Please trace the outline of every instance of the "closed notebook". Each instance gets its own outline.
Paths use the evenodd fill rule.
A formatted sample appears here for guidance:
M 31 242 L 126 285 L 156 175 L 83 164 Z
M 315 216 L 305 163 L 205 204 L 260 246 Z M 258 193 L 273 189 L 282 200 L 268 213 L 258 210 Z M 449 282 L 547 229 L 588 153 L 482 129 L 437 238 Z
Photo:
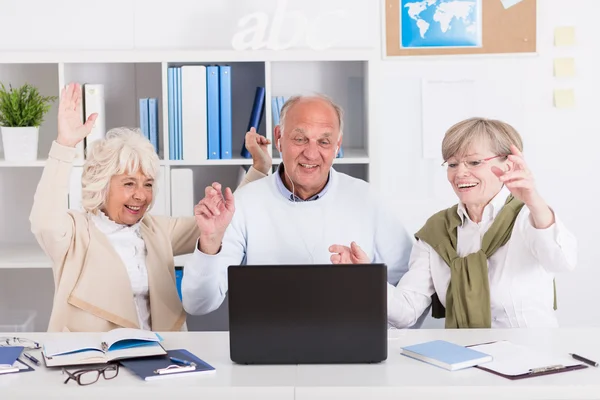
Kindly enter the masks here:
M 491 355 L 449 342 L 441 340 L 436 340 L 402 348 L 402 354 L 409 357 L 452 371 L 475 366 L 489 362 L 494 359 Z
M 142 359 L 121 360 L 121 365 L 135 374 L 142 379 L 148 381 L 172 377 L 177 377 L 202 374 L 209 374 L 215 372 L 215 368 L 188 351 L 184 349 L 177 349 L 173 350 L 168 350 L 166 356 L 151 357 Z M 170 357 L 195 363 L 195 369 L 191 370 L 186 370 L 185 366 L 176 363 L 171 361 Z M 159 371 L 164 371 L 169 367 L 168 373 L 159 373 Z
M 160 344 L 161 338 L 158 334 L 145 330 L 126 328 L 119 328 L 103 333 L 92 333 L 75 336 L 68 336 L 55 340 L 47 341 L 43 348 L 43 357 L 47 367 L 71 365 L 100 364 L 122 359 L 160 355 L 167 354 Z

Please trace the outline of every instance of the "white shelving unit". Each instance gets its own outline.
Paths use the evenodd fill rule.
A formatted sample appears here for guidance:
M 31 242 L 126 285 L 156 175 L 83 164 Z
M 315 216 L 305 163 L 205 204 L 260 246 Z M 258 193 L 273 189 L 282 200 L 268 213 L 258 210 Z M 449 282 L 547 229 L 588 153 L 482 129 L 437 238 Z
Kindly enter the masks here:
M 159 154 L 162 169 L 166 210 L 171 210 L 170 171 L 179 168 L 191 168 L 194 174 L 194 202 L 200 201 L 205 186 L 216 180 L 235 189 L 241 166 L 251 165 L 252 160 L 240 157 L 240 153 L 252 106 L 256 86 L 264 86 L 266 90 L 265 111 L 259 132 L 273 141 L 273 127 L 270 96 L 289 96 L 302 93 L 321 92 L 327 94 L 345 109 L 344 158 L 334 160 L 336 170 L 370 181 L 370 132 L 367 88 L 371 79 L 368 60 L 373 60 L 373 51 L 332 51 L 324 52 L 304 51 L 266 52 L 208 51 L 116 51 L 55 52 L 4 52 L 0 54 L 0 83 L 16 86 L 28 82 L 38 87 L 43 95 L 59 95 L 61 87 L 72 81 L 83 83 L 101 83 L 105 85 L 106 128 L 139 125 L 138 99 L 142 97 L 159 98 Z M 56 137 L 57 101 L 46 116 L 40 130 L 38 161 L 24 163 L 6 162 L 0 141 L 0 304 L 9 308 L 17 304 L 25 304 L 38 311 L 38 329 L 43 329 L 51 306 L 52 278 L 50 261 L 41 250 L 30 230 L 29 216 L 36 187 L 52 142 Z M 196 162 L 168 160 L 168 138 L 167 67 L 190 64 L 211 65 L 232 65 L 233 159 Z M 280 162 L 277 151 L 271 148 L 274 167 Z M 182 267 L 187 256 L 176 257 L 175 264 Z M 28 291 L 13 291 L 17 285 L 27 285 Z M 33 300 L 31 292 L 39 294 Z

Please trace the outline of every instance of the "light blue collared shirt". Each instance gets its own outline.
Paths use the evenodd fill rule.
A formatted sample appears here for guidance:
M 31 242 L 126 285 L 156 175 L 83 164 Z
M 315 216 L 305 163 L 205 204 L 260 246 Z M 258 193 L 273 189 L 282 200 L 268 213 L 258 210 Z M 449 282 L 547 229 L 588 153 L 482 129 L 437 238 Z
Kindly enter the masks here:
M 283 172 L 283 163 L 280 163 L 276 172 L 276 183 L 279 190 L 282 195 L 291 201 L 296 201 L 300 202 L 305 201 L 311 201 L 316 200 L 324 196 L 328 190 L 330 186 L 331 170 L 328 176 L 327 182 L 324 188 L 318 193 L 305 200 L 302 199 L 291 192 L 285 185 L 281 177 L 281 173 Z

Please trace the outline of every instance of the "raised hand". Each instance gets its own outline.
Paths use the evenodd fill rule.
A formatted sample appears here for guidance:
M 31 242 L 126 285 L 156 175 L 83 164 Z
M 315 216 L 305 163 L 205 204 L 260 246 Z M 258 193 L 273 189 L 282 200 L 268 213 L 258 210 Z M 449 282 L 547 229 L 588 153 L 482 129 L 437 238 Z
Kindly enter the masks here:
M 514 168 L 510 171 L 505 172 L 496 166 L 492 167 L 492 172 L 500 179 L 513 195 L 516 198 L 520 200 L 529 208 L 533 226 L 539 229 L 544 229 L 552 225 L 555 221 L 555 217 L 553 212 L 538 193 L 534 181 L 533 175 L 527 166 L 522 154 L 516 146 L 512 145 L 511 150 L 512 154 L 508 156 L 508 159 L 513 162 Z
M 333 264 L 366 264 L 371 263 L 371 261 L 365 252 L 354 242 L 352 242 L 350 247 L 342 245 L 333 245 L 329 247 L 329 251 L 334 254 L 331 255 L 330 259 Z
M 90 133 L 98 116 L 97 113 L 91 114 L 85 123 L 82 122 L 81 97 L 81 86 L 76 83 L 70 83 L 67 87 L 62 89 L 60 99 L 58 114 L 58 131 L 57 142 L 66 146 L 74 147 Z
M 245 140 L 245 146 L 252 156 L 254 169 L 255 169 L 267 175 L 272 165 L 272 160 L 268 152 L 267 146 L 271 144 L 271 141 L 265 137 L 257 133 L 253 126 L 250 131 L 246 133 Z
M 215 254 L 219 251 L 225 231 L 232 219 L 235 210 L 234 199 L 232 192 L 230 188 L 226 188 L 223 196 L 221 184 L 215 182 L 212 185 L 205 188 L 205 197 L 194 207 L 194 212 L 197 225 L 200 231 L 200 245 L 199 250 L 206 254 Z
M 492 172 L 500 179 L 513 195 L 527 205 L 532 205 L 541 200 L 539 195 L 536 190 L 533 175 L 527 166 L 521 152 L 520 152 L 516 146 L 511 145 L 511 150 L 512 154 L 508 156 L 508 159 L 513 162 L 514 167 L 512 170 L 504 172 L 498 167 L 492 167 Z

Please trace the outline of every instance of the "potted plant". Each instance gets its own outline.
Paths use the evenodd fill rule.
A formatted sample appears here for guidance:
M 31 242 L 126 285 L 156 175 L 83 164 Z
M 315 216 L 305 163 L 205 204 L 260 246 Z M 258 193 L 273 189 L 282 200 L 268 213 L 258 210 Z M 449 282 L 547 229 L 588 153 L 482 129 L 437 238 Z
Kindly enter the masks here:
M 5 161 L 33 161 L 37 160 L 39 128 L 43 121 L 44 115 L 50 110 L 52 102 L 56 100 L 58 96 L 42 96 L 37 88 L 27 83 L 14 90 L 10 84 L 8 91 L 3 83 L 0 83 L 0 127 Z

